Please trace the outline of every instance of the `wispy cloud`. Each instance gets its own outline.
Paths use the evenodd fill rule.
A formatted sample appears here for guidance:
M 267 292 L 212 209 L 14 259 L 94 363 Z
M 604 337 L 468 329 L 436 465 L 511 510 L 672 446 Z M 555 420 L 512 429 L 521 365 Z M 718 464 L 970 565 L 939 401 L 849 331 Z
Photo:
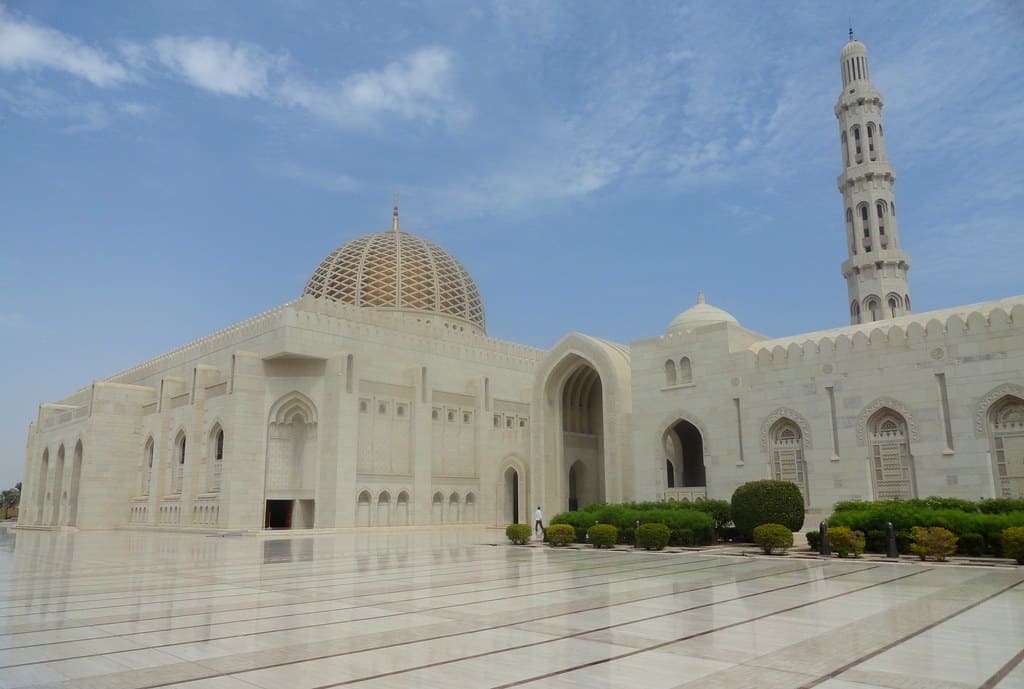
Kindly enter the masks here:
M 267 95 L 269 72 L 284 61 L 283 57 L 271 55 L 256 46 L 238 43 L 234 44 L 211 37 L 165 36 L 153 41 L 153 50 L 157 60 L 193 86 L 216 93 L 241 97 L 261 97 Z
M 34 71 L 49 69 L 65 72 L 84 79 L 99 87 L 109 87 L 119 85 L 129 79 L 129 74 L 123 65 L 100 50 L 86 45 L 77 39 L 59 31 L 32 23 L 12 16 L 0 4 L 0 69 L 11 71 Z
M 19 313 L 0 313 L 0 328 L 8 329 L 19 328 L 27 327 L 27 322 L 23 315 Z
M 380 114 L 396 114 L 410 119 L 459 121 L 468 117 L 468 111 L 454 100 L 452 93 L 452 54 L 441 47 L 429 47 L 415 52 L 378 70 L 356 73 L 335 84 L 316 84 L 295 76 L 287 77 L 277 91 L 278 97 L 288 104 L 301 107 L 320 118 L 339 125 L 367 124 Z

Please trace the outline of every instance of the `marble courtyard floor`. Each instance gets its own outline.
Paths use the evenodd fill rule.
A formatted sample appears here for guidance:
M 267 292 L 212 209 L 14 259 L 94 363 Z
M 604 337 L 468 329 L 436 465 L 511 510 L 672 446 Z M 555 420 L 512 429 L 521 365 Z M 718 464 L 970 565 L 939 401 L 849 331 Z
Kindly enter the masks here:
M 500 530 L 463 528 L 452 530 L 384 530 L 312 536 L 221 536 L 122 531 L 66 533 L 0 531 L 0 687 L 300 689 L 352 686 L 364 688 L 484 687 L 765 688 L 819 687 L 823 689 L 1024 687 L 1024 568 L 995 568 L 676 553 L 641 553 L 508 547 Z

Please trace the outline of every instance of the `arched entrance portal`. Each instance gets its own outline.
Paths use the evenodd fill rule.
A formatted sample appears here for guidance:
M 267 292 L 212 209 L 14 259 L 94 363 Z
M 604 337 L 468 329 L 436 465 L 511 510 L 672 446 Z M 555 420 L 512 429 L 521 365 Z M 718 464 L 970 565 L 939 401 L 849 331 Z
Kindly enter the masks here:
M 666 499 L 691 501 L 703 499 L 706 495 L 706 475 L 704 461 L 704 446 L 702 437 L 697 427 L 688 421 L 682 419 L 675 422 L 664 434 L 663 441 L 666 456 L 665 460 L 666 474 Z
M 520 477 L 515 468 L 509 467 L 504 473 L 503 479 L 504 505 L 504 519 L 505 523 L 520 523 L 521 514 L 519 505 L 520 501 Z
M 562 389 L 561 401 L 562 437 L 564 452 L 564 468 L 568 489 L 568 510 L 575 510 L 592 503 L 603 502 L 605 498 L 603 412 L 603 392 L 601 378 L 595 369 L 587 363 L 581 362 L 567 377 Z

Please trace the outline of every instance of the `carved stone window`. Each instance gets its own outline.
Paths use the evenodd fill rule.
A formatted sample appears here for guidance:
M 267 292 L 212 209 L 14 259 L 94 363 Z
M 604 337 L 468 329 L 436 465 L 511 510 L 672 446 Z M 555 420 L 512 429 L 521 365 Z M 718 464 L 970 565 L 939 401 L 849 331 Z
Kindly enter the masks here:
M 873 485 L 875 500 L 906 499 L 915 497 L 912 460 L 909 445 L 909 438 L 906 421 L 901 415 L 887 408 L 882 408 L 868 420 L 868 431 L 870 440 Z
M 996 473 L 996 489 L 999 496 L 1006 498 L 1017 498 L 1024 497 L 1024 400 L 1014 396 L 1007 395 L 992 405 L 989 415 L 990 445 Z

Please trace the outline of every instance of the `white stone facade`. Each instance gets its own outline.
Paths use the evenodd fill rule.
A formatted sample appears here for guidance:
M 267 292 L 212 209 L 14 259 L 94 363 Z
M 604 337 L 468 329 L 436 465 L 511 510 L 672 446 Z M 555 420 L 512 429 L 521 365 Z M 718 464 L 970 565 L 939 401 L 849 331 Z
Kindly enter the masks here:
M 906 276 L 910 260 L 900 248 L 892 190 L 894 175 L 885 157 L 880 99 L 868 80 L 864 44 L 851 40 L 841 54 L 844 88 L 837 107 L 845 166 L 839 182 L 847 215 L 848 259 L 843 265 L 851 299 L 851 326 L 775 340 L 745 329 L 734 317 L 699 300 L 671 322 L 665 334 L 623 345 L 572 332 L 547 351 L 486 337 L 482 302 L 468 273 L 442 248 L 399 230 L 396 209 L 391 232 L 359 237 L 324 259 L 301 298 L 117 374 L 54 403 L 43 404 L 29 431 L 19 523 L 23 527 L 257 529 L 527 522 L 536 504 L 550 514 L 597 501 L 726 498 L 745 481 L 774 477 L 793 480 L 802 488 L 812 520 L 828 513 L 835 500 L 942 495 L 970 498 L 1024 495 L 1024 296 L 911 316 Z M 849 139 L 855 127 L 863 138 L 859 153 Z M 856 221 L 862 205 L 869 211 L 867 224 Z

